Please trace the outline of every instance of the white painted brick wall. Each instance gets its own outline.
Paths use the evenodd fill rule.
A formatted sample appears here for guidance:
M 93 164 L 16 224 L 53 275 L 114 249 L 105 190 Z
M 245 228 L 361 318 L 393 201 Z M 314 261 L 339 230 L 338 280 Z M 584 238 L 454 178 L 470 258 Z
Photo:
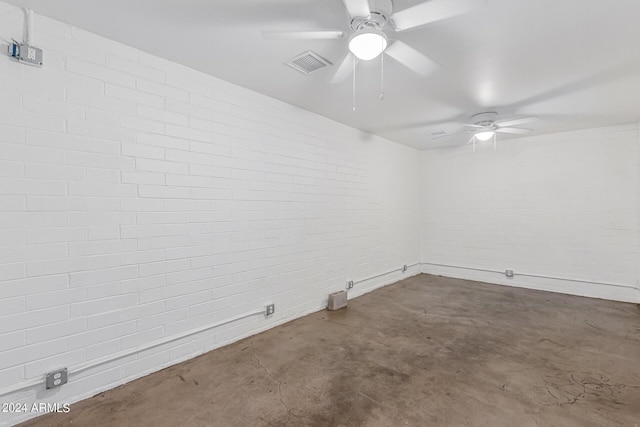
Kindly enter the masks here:
M 517 275 L 512 279 L 507 279 L 504 274 L 431 265 L 424 265 L 424 271 L 444 275 L 609 299 L 640 302 L 640 139 L 637 124 L 525 138 L 498 143 L 497 151 L 493 151 L 490 143 L 478 147 L 475 153 L 467 146 L 455 149 L 427 151 L 423 153 L 423 211 L 422 262 L 503 271 L 511 268 Z M 519 276 L 518 272 L 619 285 L 623 287 L 563 280 L 543 279 Z
M 0 333 L 0 389 L 41 377 L 46 371 L 64 366 L 71 368 L 70 383 L 55 392 L 46 392 L 42 384 L 0 398 L 0 402 L 73 402 L 161 368 L 324 307 L 328 293 L 343 289 L 347 280 L 364 278 L 418 261 L 420 243 L 419 188 L 420 159 L 415 150 L 375 138 L 362 142 L 359 132 L 319 116 L 56 21 L 36 16 L 36 44 L 45 49 L 45 66 L 41 69 L 25 66 L 0 55 Z M 272 319 L 258 316 L 162 346 L 74 375 L 72 367 L 162 338 L 262 308 L 273 301 L 278 309 Z M 0 39 L 22 38 L 23 12 L 0 1 Z M 406 276 L 398 273 L 357 286 L 354 296 Z M 37 414 L 0 414 L 0 424 L 11 423 Z

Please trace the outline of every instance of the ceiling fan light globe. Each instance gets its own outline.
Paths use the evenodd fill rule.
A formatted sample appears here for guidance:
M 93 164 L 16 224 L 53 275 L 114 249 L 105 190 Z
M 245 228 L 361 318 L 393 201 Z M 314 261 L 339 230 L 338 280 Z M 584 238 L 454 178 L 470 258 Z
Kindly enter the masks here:
M 349 42 L 349 49 L 359 60 L 370 60 L 379 56 L 387 48 L 387 39 L 385 35 L 382 31 L 370 30 L 356 32 Z
M 494 131 L 482 131 L 480 132 L 479 132 L 474 135 L 477 140 L 482 141 L 486 141 L 494 137 L 495 133 Z

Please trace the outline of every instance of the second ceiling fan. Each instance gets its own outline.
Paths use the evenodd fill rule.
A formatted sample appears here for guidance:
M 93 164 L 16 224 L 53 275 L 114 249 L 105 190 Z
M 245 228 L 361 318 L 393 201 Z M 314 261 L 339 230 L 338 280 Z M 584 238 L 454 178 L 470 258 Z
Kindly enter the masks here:
M 448 133 L 444 131 L 436 132 L 431 139 L 436 139 L 444 137 L 448 137 L 460 134 L 472 134 L 467 144 L 473 144 L 473 149 L 475 152 L 475 146 L 478 141 L 483 142 L 493 139 L 494 149 L 496 148 L 497 133 L 502 133 L 520 135 L 525 135 L 534 131 L 531 129 L 514 127 L 520 125 L 530 123 L 537 121 L 538 117 L 527 117 L 502 120 L 498 120 L 498 114 L 495 112 L 486 112 L 473 115 L 471 118 L 472 123 L 465 123 L 460 125 L 469 129 L 462 129 L 458 132 Z
M 399 32 L 467 13 L 481 5 L 485 0 L 428 0 L 393 14 L 393 0 L 343 0 L 350 20 L 349 51 L 335 73 L 331 83 L 341 83 L 352 73 L 351 63 L 355 63 L 355 59 L 370 60 L 378 57 L 384 53 L 419 75 L 425 76 L 431 73 L 437 66 L 435 61 L 400 40 L 390 40 L 388 34 L 391 31 Z M 331 39 L 342 39 L 345 35 L 344 31 L 328 30 L 297 30 L 293 31 L 262 31 L 263 39 L 292 39 L 296 40 Z

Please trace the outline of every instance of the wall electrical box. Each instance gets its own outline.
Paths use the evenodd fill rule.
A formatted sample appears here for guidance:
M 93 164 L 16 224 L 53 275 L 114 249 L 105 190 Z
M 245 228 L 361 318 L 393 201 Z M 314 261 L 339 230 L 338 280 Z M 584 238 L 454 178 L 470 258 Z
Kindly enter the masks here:
M 14 41 L 8 46 L 9 56 L 15 58 L 19 61 L 33 66 L 42 67 L 43 63 L 43 50 L 39 48 L 30 45 L 26 43 L 18 43 Z
M 54 388 L 59 387 L 67 383 L 68 377 L 68 373 L 67 368 L 63 368 L 58 370 L 47 373 L 45 379 L 46 389 L 50 389 Z
M 268 316 L 273 315 L 275 312 L 275 304 L 270 304 L 266 306 L 266 308 L 265 315 Z

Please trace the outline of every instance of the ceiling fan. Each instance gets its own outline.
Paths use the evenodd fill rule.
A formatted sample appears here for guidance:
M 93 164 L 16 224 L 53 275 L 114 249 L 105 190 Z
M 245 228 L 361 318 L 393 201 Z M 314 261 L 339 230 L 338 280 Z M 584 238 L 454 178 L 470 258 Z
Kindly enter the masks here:
M 538 117 L 531 117 L 503 120 L 497 121 L 497 112 L 485 112 L 474 115 L 471 118 L 472 123 L 463 124 L 461 125 L 472 129 L 466 129 L 453 133 L 448 133 L 443 131 L 434 133 L 431 139 L 436 139 L 459 134 L 464 134 L 473 133 L 468 143 L 473 143 L 473 148 L 475 152 L 475 145 L 477 141 L 488 141 L 493 138 L 494 150 L 496 146 L 497 133 L 502 133 L 523 135 L 533 132 L 532 129 L 513 127 L 515 126 L 529 123 L 537 121 Z
M 428 0 L 393 14 L 393 0 L 343 0 L 350 20 L 349 51 L 334 75 L 332 83 L 340 83 L 352 73 L 351 63 L 355 66 L 356 58 L 363 61 L 375 59 L 384 53 L 419 75 L 425 76 L 431 73 L 437 66 L 436 62 L 412 47 L 399 40 L 389 40 L 389 33 L 393 31 L 398 32 L 439 21 L 469 12 L 481 4 L 486 0 Z M 324 39 L 342 39 L 345 35 L 344 31 L 326 30 L 306 31 L 262 31 L 264 39 L 291 39 L 295 40 Z

